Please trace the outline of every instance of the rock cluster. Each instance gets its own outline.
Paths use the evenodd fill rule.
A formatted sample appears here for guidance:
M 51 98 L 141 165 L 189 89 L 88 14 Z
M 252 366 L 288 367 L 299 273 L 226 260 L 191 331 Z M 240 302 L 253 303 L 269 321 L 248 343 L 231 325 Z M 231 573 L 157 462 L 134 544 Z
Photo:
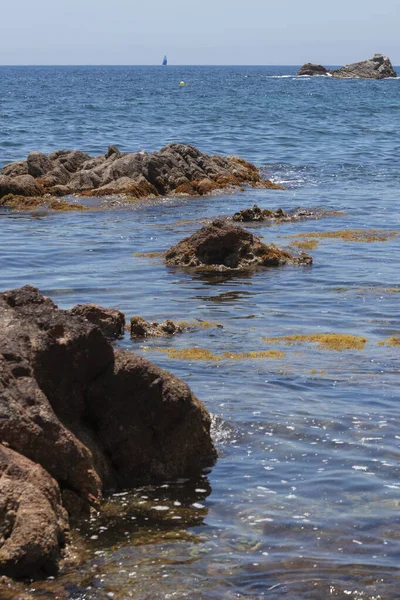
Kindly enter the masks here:
M 252 268 L 259 266 L 279 266 L 287 263 L 298 264 L 310 264 L 312 260 L 311 256 L 304 255 L 300 257 L 295 257 L 289 253 L 272 245 L 266 245 L 257 237 L 243 228 L 222 220 L 215 220 L 192 235 L 186 238 L 168 250 L 165 257 L 166 264 L 170 266 L 176 266 L 202 268 L 219 270 L 234 269 L 240 270 Z
M 68 529 L 68 516 L 85 513 L 100 500 L 103 489 L 127 487 L 141 480 L 175 478 L 212 464 L 217 456 L 210 437 L 210 418 L 204 407 L 184 382 L 146 360 L 127 351 L 114 350 L 99 328 L 88 320 L 93 314 L 93 310 L 63 311 L 33 288 L 26 286 L 0 295 L 0 575 L 26 577 L 47 575 L 55 572 Z
M 106 154 L 94 158 L 81 151 L 60 150 L 46 156 L 40 152 L 31 152 L 26 160 L 6 165 L 2 170 L 0 176 L 0 198 L 10 194 L 25 197 L 41 197 L 45 194 L 62 197 L 72 194 L 92 196 L 105 196 L 122 193 L 137 198 L 175 194 L 203 195 L 219 189 L 246 184 L 262 188 L 279 188 L 281 187 L 263 178 L 255 166 L 236 156 L 223 157 L 203 154 L 193 146 L 180 144 L 169 144 L 157 152 L 121 153 L 115 146 L 110 146 Z
M 393 67 L 389 58 L 380 54 L 376 54 L 370 59 L 347 65 L 336 70 L 326 70 L 323 66 L 310 63 L 303 65 L 297 74 L 300 75 L 330 75 L 335 78 L 358 78 L 381 79 L 393 77 L 397 77 L 397 74 Z
M 183 327 L 174 321 L 168 319 L 161 323 L 155 321 L 153 322 L 149 322 L 142 318 L 137 316 L 133 316 L 130 321 L 130 333 L 132 338 L 161 337 L 168 336 L 183 332 Z
M 333 214 L 338 214 L 334 211 L 324 210 L 320 208 L 314 208 L 310 209 L 298 207 L 285 212 L 281 207 L 275 210 L 266 209 L 262 209 L 256 205 L 251 208 L 244 209 L 234 214 L 232 218 L 234 221 L 241 222 L 263 222 L 267 221 L 276 222 L 291 222 L 309 219 L 317 219 L 324 216 L 329 216 Z

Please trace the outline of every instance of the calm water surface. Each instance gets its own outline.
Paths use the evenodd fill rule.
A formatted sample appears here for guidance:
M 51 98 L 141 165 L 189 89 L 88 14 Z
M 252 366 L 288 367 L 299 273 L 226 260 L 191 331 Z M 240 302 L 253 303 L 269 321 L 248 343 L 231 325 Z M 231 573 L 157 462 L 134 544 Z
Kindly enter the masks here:
M 103 515 L 83 524 L 73 538 L 77 553 L 85 557 L 83 564 L 66 567 L 60 578 L 27 586 L 36 598 L 97 599 L 226 598 L 316 600 L 351 598 L 394 600 L 400 598 L 400 478 L 399 347 L 378 344 L 400 333 L 399 298 L 399 237 L 376 243 L 346 243 L 339 239 L 322 239 L 313 253 L 313 266 L 267 269 L 245 276 L 208 278 L 164 267 L 161 259 L 135 255 L 165 250 L 215 215 L 229 215 L 255 203 L 264 208 L 324 207 L 346 213 L 325 219 L 252 228 L 267 241 L 286 247 L 291 240 L 285 237 L 303 232 L 377 228 L 399 232 L 400 81 L 333 80 L 329 78 L 295 78 L 296 67 L 173 67 L 169 68 L 111 67 L 19 68 L 0 68 L 0 165 L 26 157 L 30 150 L 50 151 L 64 147 L 102 154 L 111 142 L 125 151 L 154 150 L 172 141 L 191 143 L 208 152 L 240 155 L 267 169 L 268 176 L 286 187 L 285 191 L 249 190 L 199 199 L 162 199 L 126 207 L 117 203 L 102 211 L 79 214 L 1 214 L 0 280 L 2 289 L 33 283 L 63 308 L 90 301 L 150 319 L 197 319 L 219 323 L 222 327 L 200 328 L 175 338 L 134 343 L 127 336 L 120 345 L 140 353 L 186 380 L 214 417 L 213 434 L 221 457 L 214 468 L 195 481 L 174 481 L 108 498 Z M 364 350 L 328 351 L 311 344 L 289 346 L 268 344 L 261 338 L 314 333 L 349 333 L 367 338 Z M 207 361 L 176 360 L 159 348 L 201 348 L 221 353 L 280 349 L 284 354 L 280 358 Z

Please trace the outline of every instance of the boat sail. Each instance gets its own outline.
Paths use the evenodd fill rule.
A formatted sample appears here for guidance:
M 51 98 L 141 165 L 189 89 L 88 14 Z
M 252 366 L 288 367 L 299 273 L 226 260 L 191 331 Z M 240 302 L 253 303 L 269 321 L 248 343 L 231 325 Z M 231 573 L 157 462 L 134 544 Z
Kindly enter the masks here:
M 167 56 L 165 55 L 162 62 L 162 66 L 167 66 Z

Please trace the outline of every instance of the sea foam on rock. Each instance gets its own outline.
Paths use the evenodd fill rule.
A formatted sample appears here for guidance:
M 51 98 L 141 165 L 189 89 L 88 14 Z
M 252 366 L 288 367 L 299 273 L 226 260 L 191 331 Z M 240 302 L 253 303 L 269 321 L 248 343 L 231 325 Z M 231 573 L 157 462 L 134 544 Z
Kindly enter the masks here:
M 61 309 L 31 286 L 0 294 L 0 471 L 2 475 L 0 483 L 0 574 L 22 577 L 39 576 L 56 571 L 68 525 L 65 508 L 72 514 L 98 505 L 104 489 L 126 487 L 150 479 L 171 479 L 189 474 L 214 463 L 216 454 L 210 435 L 210 418 L 205 408 L 184 382 L 141 357 L 124 350 L 114 350 L 99 328 L 83 316 Z
M 72 193 L 88 196 L 103 196 L 117 194 L 125 194 L 137 198 L 175 194 L 204 195 L 216 190 L 247 184 L 253 187 L 281 189 L 279 185 L 263 178 L 255 166 L 236 156 L 224 157 L 204 154 L 193 146 L 174 143 L 166 146 L 159 151 L 149 154 L 143 151 L 134 153 L 122 153 L 114 146 L 110 146 L 105 155 L 94 158 L 83 152 L 64 150 L 53 152 L 47 156 L 39 152 L 31 152 L 26 161 L 21 161 L 7 165 L 2 169 L 0 179 L 0 198 L 8 194 L 17 194 L 22 196 L 67 195 Z

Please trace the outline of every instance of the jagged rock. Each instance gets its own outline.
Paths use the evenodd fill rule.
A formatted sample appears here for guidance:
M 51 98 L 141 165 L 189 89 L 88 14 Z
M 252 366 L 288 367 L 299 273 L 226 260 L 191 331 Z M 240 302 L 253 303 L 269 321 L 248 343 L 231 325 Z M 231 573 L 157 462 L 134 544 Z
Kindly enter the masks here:
M 43 195 L 43 189 L 30 174 L 18 175 L 14 177 L 0 175 L 0 198 L 9 194 L 24 196 L 39 196 Z
M 0 294 L 0 440 L 21 457 L 38 464 L 54 478 L 61 489 L 63 501 L 70 511 L 81 511 L 98 504 L 104 488 L 131 485 L 142 478 L 175 478 L 212 464 L 216 455 L 210 436 L 210 416 L 184 382 L 142 358 L 125 351 L 115 351 L 98 327 L 85 318 L 60 309 L 48 298 L 43 297 L 36 288 L 25 287 Z M 0 565 L 0 573 L 36 575 L 37 531 L 35 523 L 42 518 L 44 529 L 59 546 L 42 544 L 43 565 L 55 565 L 63 538 L 59 535 L 61 514 L 57 510 L 58 497 L 50 502 L 52 509 L 46 508 L 46 520 L 42 514 L 42 487 L 35 488 L 32 482 L 32 489 L 18 488 L 20 499 L 37 497 L 38 517 L 34 510 L 19 513 L 30 521 L 23 525 L 24 537 L 19 556 L 15 545 L 13 572 L 4 558 Z M 8 501 L 0 510 L 1 522 L 13 522 L 16 504 Z M 0 540 L 0 549 L 6 544 L 4 535 Z M 28 484 L 31 480 L 25 474 L 22 478 Z
M 310 76 L 319 75 L 327 75 L 330 73 L 329 72 L 326 68 L 321 65 L 310 63 L 306 63 L 301 67 L 297 73 L 298 76 L 306 75 Z
M 229 269 L 247 269 L 259 266 L 279 266 L 287 263 L 298 264 L 311 264 L 312 258 L 306 255 L 295 257 L 289 253 L 279 249 L 273 245 L 266 246 L 260 239 L 241 227 L 232 224 L 226 221 L 216 220 L 168 250 L 165 259 L 168 266 L 194 267 L 220 270 Z
M 393 77 L 397 76 L 389 58 L 380 54 L 376 54 L 370 59 L 359 62 L 350 64 L 335 70 L 327 70 L 324 66 L 308 63 L 302 66 L 296 75 L 331 75 L 335 78 L 365 78 L 380 79 Z
M 24 175 L 28 174 L 28 165 L 27 161 L 18 161 L 4 166 L 1 170 L 1 174 L 7 176 L 11 177 L 15 177 L 19 175 Z
M 381 79 L 385 78 L 396 77 L 397 75 L 388 57 L 384 56 L 381 54 L 375 54 L 371 59 L 347 65 L 337 70 L 332 71 L 332 76 L 336 78 L 364 78 Z
M 179 324 L 169 320 L 167 320 L 161 323 L 155 322 L 148 322 L 144 319 L 140 317 L 135 316 L 130 319 L 130 332 L 132 338 L 137 338 L 156 337 L 173 335 L 177 333 L 181 333 L 183 329 Z
M 59 487 L 56 482 L 42 467 L 7 447 L 0 445 L 0 573 L 12 577 L 35 577 L 55 575 L 69 526 L 67 513 L 62 505 Z
M 244 222 L 255 221 L 263 221 L 275 219 L 282 219 L 285 215 L 284 211 L 280 208 L 274 211 L 267 209 L 261 209 L 256 205 L 254 205 L 253 208 L 245 209 L 236 213 L 232 217 L 234 221 Z
M 28 173 L 34 177 L 37 178 L 42 176 L 52 169 L 52 163 L 46 155 L 40 152 L 31 152 L 28 156 L 27 161 L 28 169 Z
M 143 151 L 135 153 L 121 153 L 115 146 L 110 146 L 105 156 L 93 158 L 83 152 L 63 150 L 51 153 L 48 157 L 38 152 L 31 153 L 28 160 L 6 166 L 2 172 L 14 181 L 16 174 L 24 173 L 26 168 L 37 177 L 37 183 L 48 192 L 57 186 L 68 186 L 68 191 L 87 196 L 100 196 L 123 193 L 138 198 L 170 194 L 203 195 L 214 191 L 245 184 L 261 188 L 281 189 L 280 186 L 263 178 L 255 166 L 236 156 L 225 157 L 204 154 L 192 146 L 180 144 L 170 144 L 159 151 L 148 154 Z M 8 189 L 7 193 L 21 193 Z M 36 191 L 32 195 L 39 196 Z
M 108 338 L 114 339 L 123 335 L 125 328 L 125 315 L 120 311 L 116 309 L 107 309 L 91 303 L 77 305 L 70 310 L 70 313 L 74 315 L 78 315 L 85 318 L 92 323 L 100 328 L 103 334 Z
M 328 210 L 317 207 L 309 209 L 305 208 L 297 207 L 288 211 L 284 211 L 281 207 L 275 210 L 266 209 L 262 209 L 255 204 L 252 208 L 244 209 L 234 214 L 232 218 L 233 221 L 242 222 L 263 222 L 267 221 L 276 222 L 291 222 L 309 219 L 318 219 L 325 216 L 331 216 L 337 214 L 336 211 Z

